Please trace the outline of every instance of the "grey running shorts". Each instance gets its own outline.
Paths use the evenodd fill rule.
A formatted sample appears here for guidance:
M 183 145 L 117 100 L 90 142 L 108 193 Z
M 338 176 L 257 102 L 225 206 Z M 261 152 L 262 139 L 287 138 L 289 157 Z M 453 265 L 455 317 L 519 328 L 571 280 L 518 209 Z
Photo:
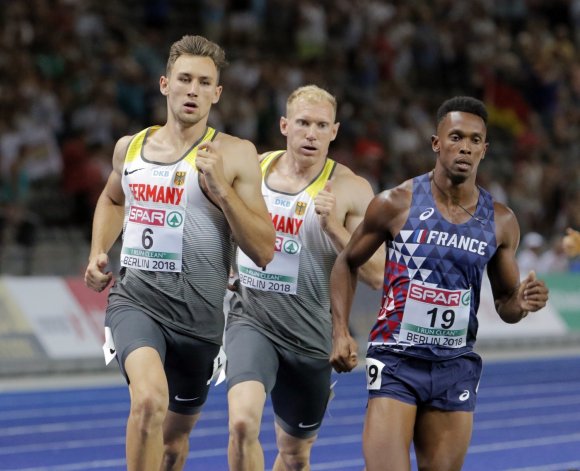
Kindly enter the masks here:
M 241 382 L 253 380 L 261 382 L 264 386 L 266 393 L 270 393 L 276 421 L 286 433 L 299 438 L 308 438 L 316 435 L 324 417 L 330 394 L 330 386 L 331 366 L 328 359 L 318 359 L 298 354 L 283 348 L 272 341 L 252 326 L 240 323 L 227 325 L 225 347 L 227 357 L 226 374 L 228 389 Z
M 169 410 L 180 414 L 193 415 L 200 411 L 206 400 L 209 388 L 208 381 L 212 375 L 214 358 L 218 355 L 220 346 L 191 337 L 170 329 L 152 318 L 137 308 L 128 306 L 114 306 L 107 309 L 105 325 L 111 328 L 114 343 L 120 368 L 128 383 L 129 379 L 124 368 L 124 364 L 127 357 L 135 349 L 146 346 L 153 348 L 158 352 L 163 363 L 169 387 Z

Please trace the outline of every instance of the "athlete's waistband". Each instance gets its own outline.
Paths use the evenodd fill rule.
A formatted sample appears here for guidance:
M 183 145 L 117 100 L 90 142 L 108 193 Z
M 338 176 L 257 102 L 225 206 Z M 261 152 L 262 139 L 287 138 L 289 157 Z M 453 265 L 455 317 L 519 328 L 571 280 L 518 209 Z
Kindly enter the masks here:
M 378 342 L 368 342 L 367 351 L 373 348 L 383 349 L 394 353 L 437 361 L 461 356 L 473 350 L 472 346 L 466 346 L 459 348 L 444 348 L 438 347 L 434 348 L 432 345 L 412 344 L 414 345 L 391 342 Z

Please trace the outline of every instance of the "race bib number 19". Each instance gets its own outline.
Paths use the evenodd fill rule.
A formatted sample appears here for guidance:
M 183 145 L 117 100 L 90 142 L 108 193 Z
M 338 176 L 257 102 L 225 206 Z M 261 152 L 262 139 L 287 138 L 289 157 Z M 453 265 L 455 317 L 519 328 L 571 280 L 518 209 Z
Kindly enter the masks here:
M 411 282 L 407 296 L 399 337 L 399 343 L 412 345 L 421 344 L 427 344 L 451 348 L 465 347 L 470 312 L 471 290 L 449 290 L 425 285 L 415 282 Z

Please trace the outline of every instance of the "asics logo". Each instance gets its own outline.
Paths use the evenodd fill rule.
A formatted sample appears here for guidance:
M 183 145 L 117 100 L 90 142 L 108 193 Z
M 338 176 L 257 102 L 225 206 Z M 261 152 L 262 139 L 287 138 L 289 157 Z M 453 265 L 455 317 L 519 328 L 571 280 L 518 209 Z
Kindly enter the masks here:
M 459 396 L 459 400 L 463 402 L 468 400 L 470 396 L 470 392 L 468 390 L 464 390 L 464 392 Z
M 298 424 L 299 428 L 310 428 L 314 427 L 320 423 L 318 422 L 310 424 L 303 424 L 303 422 L 301 422 Z
M 423 221 L 429 218 L 433 215 L 434 211 L 434 208 L 429 208 L 422 213 L 420 214 L 419 218 L 422 222 Z

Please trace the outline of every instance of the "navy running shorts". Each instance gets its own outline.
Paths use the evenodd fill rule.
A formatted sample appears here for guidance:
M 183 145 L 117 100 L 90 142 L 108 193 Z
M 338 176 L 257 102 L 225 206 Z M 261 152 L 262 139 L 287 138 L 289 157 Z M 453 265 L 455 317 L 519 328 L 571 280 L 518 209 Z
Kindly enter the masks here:
M 458 357 L 436 361 L 399 354 L 381 346 L 370 346 L 367 352 L 366 364 L 367 384 L 369 399 L 377 397 L 389 397 L 410 404 L 418 406 L 427 406 L 446 411 L 474 411 L 476 402 L 477 391 L 482 370 L 482 359 L 476 352 L 469 352 Z

